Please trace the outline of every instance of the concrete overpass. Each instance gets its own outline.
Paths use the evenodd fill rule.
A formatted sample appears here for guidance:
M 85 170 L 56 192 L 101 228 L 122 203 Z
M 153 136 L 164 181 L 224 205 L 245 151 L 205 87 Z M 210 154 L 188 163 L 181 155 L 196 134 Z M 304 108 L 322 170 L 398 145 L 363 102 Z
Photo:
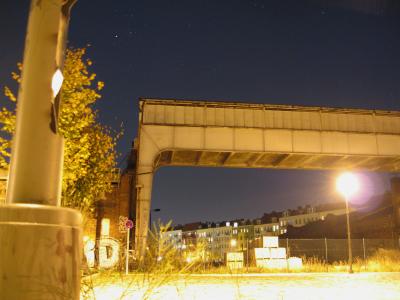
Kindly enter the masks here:
M 139 106 L 138 155 L 136 185 L 137 189 L 135 246 L 137 251 L 143 254 L 145 249 L 151 202 L 152 184 L 154 173 L 160 166 L 204 166 L 245 168 L 310 169 L 351 169 L 396 172 L 400 171 L 400 112 L 371 110 L 255 104 L 153 99 L 140 99 Z

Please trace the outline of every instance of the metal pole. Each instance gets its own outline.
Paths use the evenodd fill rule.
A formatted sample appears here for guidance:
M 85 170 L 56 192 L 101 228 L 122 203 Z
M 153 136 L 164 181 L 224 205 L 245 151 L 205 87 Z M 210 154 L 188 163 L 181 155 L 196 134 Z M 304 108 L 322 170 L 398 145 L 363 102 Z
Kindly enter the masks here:
M 327 243 L 327 239 L 325 236 L 324 240 L 325 244 L 325 263 L 327 268 L 327 272 L 329 270 L 328 265 L 328 250 Z
M 289 241 L 287 237 L 286 239 L 286 263 L 287 271 L 289 271 L 289 263 L 288 258 L 290 257 L 289 248 Z
M 365 239 L 364 236 L 362 240 L 363 244 L 363 251 L 364 263 L 364 267 L 366 271 L 366 250 L 365 243 Z
M 141 256 L 145 254 L 144 253 L 140 253 L 140 250 L 138 246 L 139 240 L 139 234 L 140 236 L 139 229 L 139 224 L 138 220 L 139 220 L 138 214 L 140 213 L 139 204 L 140 189 L 143 188 L 143 185 L 136 184 L 135 186 L 136 190 L 136 217 L 135 224 L 136 222 L 135 231 L 134 243 L 135 251 L 134 253 L 135 257 L 139 259 L 139 262 L 142 262 Z
M 246 254 L 247 258 L 247 269 L 248 271 L 249 261 L 249 246 L 248 235 L 246 239 L 247 247 L 247 256 Z
M 128 275 L 129 271 L 129 249 L 130 233 L 130 228 L 127 228 L 127 235 L 126 252 L 126 273 L 124 274 Z
M 328 250 L 327 243 L 327 239 L 325 236 L 324 240 L 325 244 L 325 260 L 327 264 L 328 262 Z
M 287 237 L 286 240 L 286 252 L 287 256 L 290 256 L 289 249 L 289 241 Z
M 352 264 L 352 252 L 351 237 L 350 222 L 349 215 L 349 211 L 348 200 L 346 196 L 345 200 L 346 204 L 346 211 L 347 227 L 347 231 L 348 249 L 348 259 L 349 269 L 349 273 L 353 273 Z
M 80 269 L 82 245 L 81 215 L 78 211 L 60 207 L 63 158 L 63 139 L 58 133 L 58 117 L 64 52 L 70 11 L 75 0 L 32 0 L 29 15 L 20 85 L 18 97 L 15 134 L 13 140 L 11 161 L 7 195 L 7 205 L 0 206 L 0 255 L 1 259 L 0 276 L 0 299 L 31 299 L 39 297 L 43 299 L 80 299 Z M 56 78 L 59 85 L 57 89 L 53 84 Z

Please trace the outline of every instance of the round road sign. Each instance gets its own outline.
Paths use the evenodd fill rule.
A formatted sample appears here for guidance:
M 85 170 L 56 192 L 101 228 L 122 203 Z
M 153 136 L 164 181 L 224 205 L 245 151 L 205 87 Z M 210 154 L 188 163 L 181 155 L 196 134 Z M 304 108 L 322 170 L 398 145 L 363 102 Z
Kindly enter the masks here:
M 129 219 L 128 219 L 125 224 L 125 226 L 128 230 L 129 229 L 133 228 L 133 221 Z

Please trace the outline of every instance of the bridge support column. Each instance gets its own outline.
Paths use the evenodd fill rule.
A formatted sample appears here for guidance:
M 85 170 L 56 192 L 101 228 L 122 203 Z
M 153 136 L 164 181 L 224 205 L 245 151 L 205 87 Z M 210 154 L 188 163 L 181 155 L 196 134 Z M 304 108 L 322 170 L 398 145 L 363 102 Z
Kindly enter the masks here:
M 149 228 L 149 222 L 151 203 L 151 199 L 153 176 L 152 167 L 150 171 L 142 170 L 139 166 L 137 175 L 136 194 L 136 217 L 135 240 L 135 246 L 136 254 L 139 260 L 142 260 L 146 252 L 146 248 L 148 232 Z

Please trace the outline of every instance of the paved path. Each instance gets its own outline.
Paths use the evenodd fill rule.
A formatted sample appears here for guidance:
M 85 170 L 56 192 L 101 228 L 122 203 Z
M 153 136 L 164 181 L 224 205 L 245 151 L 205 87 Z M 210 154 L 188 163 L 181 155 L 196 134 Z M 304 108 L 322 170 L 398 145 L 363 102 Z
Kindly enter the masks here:
M 250 299 L 259 300 L 263 299 L 282 300 L 326 300 L 348 300 L 395 300 L 400 299 L 400 273 L 358 273 L 354 274 L 340 273 L 304 273 L 302 274 L 260 274 L 238 275 L 196 275 L 180 277 L 171 281 L 166 280 L 165 284 L 157 287 L 160 282 L 156 280 L 148 284 L 140 284 L 132 280 L 128 284 L 126 279 L 124 284 L 105 287 L 96 290 L 96 299 L 119 299 L 118 293 L 124 292 L 125 296 L 121 299 L 140 299 L 148 297 L 148 299 L 219 299 L 223 300 L 236 299 Z

